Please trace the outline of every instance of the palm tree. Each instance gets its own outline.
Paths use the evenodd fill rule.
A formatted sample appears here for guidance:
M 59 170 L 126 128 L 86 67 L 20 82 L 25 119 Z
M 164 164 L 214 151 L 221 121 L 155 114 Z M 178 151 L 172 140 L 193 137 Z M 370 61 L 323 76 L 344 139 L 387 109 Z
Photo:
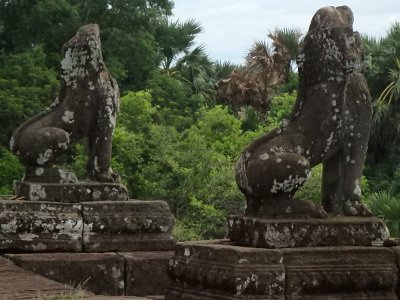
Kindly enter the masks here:
M 373 101 L 374 112 L 373 115 L 373 125 L 371 130 L 369 152 L 373 157 L 379 161 L 386 158 L 391 155 L 400 155 L 400 101 L 398 101 L 400 97 L 400 23 L 395 23 L 389 30 L 387 36 L 379 40 L 367 37 L 363 38 L 364 47 L 366 55 L 364 74 L 367 79 Z
M 400 62 L 399 58 L 395 58 L 396 64 L 396 68 L 394 69 L 390 69 L 388 72 L 388 77 L 390 81 L 390 82 L 385 89 L 384 89 L 379 97 L 378 101 L 386 102 L 390 105 L 393 99 L 396 101 L 400 96 Z
M 163 19 L 160 23 L 158 27 L 156 28 L 155 37 L 160 49 L 160 51 L 163 57 L 161 64 L 161 69 L 166 73 L 170 73 L 174 63 L 180 55 L 189 50 L 194 44 L 195 36 L 202 31 L 201 24 L 192 19 L 182 22 L 178 20 L 176 21 L 172 21 L 168 19 Z
M 265 114 L 269 111 L 271 94 L 276 87 L 287 82 L 291 64 L 296 55 L 300 40 L 301 34 L 298 29 L 285 29 L 276 29 L 267 36 L 272 39 L 272 48 L 263 41 L 259 41 L 254 44 L 247 55 L 244 67 L 235 69 L 228 78 L 218 81 L 217 99 L 221 102 L 226 102 L 240 109 L 249 105 L 258 111 Z
M 206 54 L 204 45 L 200 45 L 192 49 L 184 51 L 184 55 L 179 59 L 177 61 L 174 67 L 174 71 L 177 77 L 188 84 L 192 88 L 193 92 L 198 94 L 203 97 L 203 100 L 209 100 L 213 97 L 215 81 L 214 77 L 215 69 L 214 64 L 207 54 Z

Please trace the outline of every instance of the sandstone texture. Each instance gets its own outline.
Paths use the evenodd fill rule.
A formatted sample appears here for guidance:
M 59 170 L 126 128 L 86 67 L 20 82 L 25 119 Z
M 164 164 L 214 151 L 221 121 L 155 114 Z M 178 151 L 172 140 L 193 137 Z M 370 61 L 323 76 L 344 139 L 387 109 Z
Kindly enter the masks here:
M 389 238 L 389 233 L 384 222 L 378 218 L 352 217 L 335 217 L 324 219 L 264 219 L 241 216 L 229 216 L 229 222 L 228 237 L 239 245 L 253 247 L 272 248 L 310 247 L 327 246 L 382 246 L 384 242 Z
M 26 200 L 37 201 L 63 202 L 68 203 L 73 203 L 93 201 L 115 201 L 128 200 L 128 193 L 125 187 L 119 184 L 113 183 L 80 182 L 74 183 L 66 183 L 62 184 L 56 183 L 28 182 L 30 181 L 14 181 L 14 194 L 18 197 L 22 197 Z
M 145 251 L 172 250 L 176 242 L 172 235 L 174 220 L 166 202 L 160 201 L 140 201 L 136 200 L 122 201 L 97 201 L 78 203 L 67 203 L 40 201 L 6 200 L 0 200 L 0 251 L 47 252 L 51 251 L 86 252 L 133 251 Z
M 317 247 L 274 249 L 253 248 L 236 246 L 233 243 L 226 241 L 186 242 L 178 244 L 174 257 L 170 261 L 168 269 L 173 283 L 167 292 L 166 299 L 291 299 L 315 300 L 320 299 L 359 299 L 382 300 L 397 299 L 398 269 L 395 252 L 391 248 L 375 247 Z
M 83 240 L 85 251 L 90 252 L 125 251 L 143 251 L 172 250 L 176 242 L 171 233 L 174 225 L 174 220 L 172 215 L 166 202 L 162 201 L 132 201 L 115 201 L 89 202 L 83 203 L 84 227 Z

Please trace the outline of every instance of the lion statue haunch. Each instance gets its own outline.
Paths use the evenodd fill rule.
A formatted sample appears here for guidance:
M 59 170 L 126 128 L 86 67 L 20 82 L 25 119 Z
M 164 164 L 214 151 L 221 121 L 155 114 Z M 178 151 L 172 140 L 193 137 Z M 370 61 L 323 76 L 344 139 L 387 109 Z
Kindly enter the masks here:
M 265 217 L 310 217 L 325 218 L 327 214 L 355 216 L 371 216 L 370 212 L 361 202 L 361 191 L 360 184 L 363 166 L 366 154 L 372 115 L 369 92 L 365 79 L 360 73 L 363 51 L 359 34 L 353 30 L 353 14 L 350 8 L 346 6 L 326 7 L 318 10 L 314 16 L 297 58 L 299 77 L 298 97 L 288 122 L 250 144 L 241 155 L 238 161 L 236 171 L 236 180 L 241 191 L 246 195 L 247 201 L 246 215 Z M 309 178 L 311 167 L 323 162 L 322 199 L 323 208 L 308 201 L 294 199 L 293 195 Z
M 28 120 L 15 131 L 10 143 L 10 148 L 19 158 L 26 167 L 25 180 L 33 181 L 58 182 L 68 183 L 77 182 L 74 174 L 52 166 L 59 161 L 60 157 L 68 148 L 71 144 L 84 137 L 88 137 L 88 144 L 87 179 L 103 182 L 114 182 L 118 177 L 111 169 L 111 155 L 112 137 L 116 122 L 116 115 L 119 104 L 119 90 L 116 82 L 107 71 L 101 54 L 99 26 L 94 23 L 80 28 L 74 37 L 64 45 L 62 50 L 63 56 L 61 63 L 61 90 L 54 103 L 44 112 Z

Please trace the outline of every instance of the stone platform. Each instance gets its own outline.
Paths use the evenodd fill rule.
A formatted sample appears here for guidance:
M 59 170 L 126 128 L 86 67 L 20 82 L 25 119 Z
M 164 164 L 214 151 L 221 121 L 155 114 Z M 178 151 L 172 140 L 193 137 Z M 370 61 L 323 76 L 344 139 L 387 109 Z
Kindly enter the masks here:
M 324 219 L 266 219 L 237 216 L 229 216 L 228 233 L 230 240 L 238 244 L 236 245 L 263 248 L 280 248 L 303 247 L 338 246 L 382 246 L 384 241 L 389 238 L 389 232 L 384 222 L 378 218 L 354 217 L 332 217 Z
M 172 235 L 174 219 L 166 202 L 162 201 L 140 201 L 136 200 L 120 201 L 98 201 L 75 203 L 68 203 L 14 200 L 0 200 L 0 252 L 46 252 L 53 251 L 98 252 L 121 251 L 145 251 L 172 250 L 176 243 Z
M 73 299 L 74 294 L 78 300 L 78 293 L 79 295 L 79 299 L 83 299 L 92 295 L 94 295 L 91 292 L 79 291 L 68 285 L 52 281 L 32 272 L 18 267 L 6 258 L 0 257 L 0 299 L 9 300 L 32 299 Z
M 166 300 L 184 299 L 188 300 L 225 299 L 250 299 L 315 300 L 319 299 L 346 300 L 358 300 L 365 299 L 382 300 L 397 299 L 398 269 L 399 247 L 390 248 L 353 246 L 270 249 L 242 247 L 226 240 L 191 242 L 180 243 L 177 247 L 174 258 L 170 260 L 168 270 L 173 283 L 166 296 Z
M 25 200 L 36 201 L 62 202 L 69 203 L 96 201 L 121 201 L 128 200 L 128 191 L 123 185 L 115 183 L 84 182 L 70 183 L 45 183 L 25 181 L 18 181 L 14 181 L 14 194 L 19 198 L 24 198 Z
M 166 291 L 170 282 L 166 270 L 169 259 L 173 256 L 173 251 L 148 251 L 146 252 L 129 252 L 87 253 L 45 253 L 23 254 L 6 254 L 5 256 L 18 266 L 26 270 L 34 272 L 54 281 L 61 283 L 74 285 L 83 284 L 84 288 L 96 294 L 116 296 L 131 295 L 139 296 L 158 295 L 163 295 Z

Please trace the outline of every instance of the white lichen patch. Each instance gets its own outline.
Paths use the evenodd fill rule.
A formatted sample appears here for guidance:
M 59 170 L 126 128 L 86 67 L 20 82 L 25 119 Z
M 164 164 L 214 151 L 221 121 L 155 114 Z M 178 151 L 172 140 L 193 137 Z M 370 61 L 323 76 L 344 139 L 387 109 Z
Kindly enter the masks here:
M 58 148 L 65 150 L 67 150 L 68 146 L 66 142 L 61 142 L 57 144 Z
M 274 224 L 267 224 L 265 229 L 264 232 L 264 239 L 266 244 L 269 245 L 275 245 L 275 247 L 280 248 L 284 248 L 293 247 L 297 244 L 292 234 L 292 230 L 288 227 L 284 226 L 284 227 L 278 229 Z
M 96 172 L 100 172 L 100 169 L 98 163 L 98 158 L 96 155 L 94 158 L 94 168 Z
M 236 166 L 236 177 L 240 186 L 244 189 L 249 193 L 251 194 L 252 193 L 252 189 L 249 184 L 248 181 L 246 169 L 246 162 L 247 158 L 249 158 L 251 154 L 250 153 L 246 151 L 245 154 L 240 156 Z
M 38 158 L 36 162 L 40 165 L 44 165 L 52 156 L 53 151 L 51 150 L 53 149 L 46 149 L 44 153 L 40 153 Z
M 10 149 L 13 150 L 14 150 L 15 142 L 14 136 L 12 136 L 10 140 Z
M 95 87 L 92 81 L 88 81 L 89 90 L 94 90 L 95 88 Z
M 100 199 L 101 195 L 101 191 L 100 191 L 96 189 L 94 189 L 92 193 L 92 196 L 94 200 L 96 200 Z
M 40 168 L 36 168 L 35 170 L 35 174 L 36 176 L 40 176 L 44 174 L 44 168 L 38 167 Z
M 69 110 L 67 110 L 64 113 L 63 117 L 62 115 L 62 121 L 66 123 L 70 124 L 74 123 L 74 112 Z
M 120 289 L 124 289 L 125 285 L 125 283 L 122 279 L 120 282 L 119 280 L 118 286 Z
M 334 139 L 334 132 L 331 132 L 330 135 L 326 141 L 325 150 L 324 148 L 325 152 L 326 154 L 330 149 L 332 145 L 333 147 Z
M 32 244 L 31 247 L 34 251 L 40 251 L 47 250 L 47 245 L 41 242 L 40 242 L 36 244 Z
M 76 177 L 73 173 L 60 169 L 58 171 L 60 178 L 60 183 L 64 184 L 67 183 L 72 183 L 77 182 L 77 178 Z
M 281 146 L 277 147 L 279 146 L 274 146 L 270 148 L 270 152 L 274 153 L 277 156 L 283 155 L 286 152 L 284 148 Z
M 304 166 L 308 166 L 309 164 L 308 160 L 306 158 L 302 158 L 298 160 L 297 163 L 298 164 Z
M 13 219 L 9 221 L 4 223 L 0 224 L 0 228 L 2 233 L 15 233 L 17 232 L 18 224 L 17 219 Z
M 290 193 L 291 192 L 304 184 L 308 179 L 311 173 L 309 170 L 305 170 L 305 177 L 289 175 L 289 177 L 281 182 L 278 182 L 275 178 L 274 180 L 272 188 L 271 187 L 270 192 L 274 194 L 280 192 Z
M 269 155 L 266 153 L 262 153 L 264 154 L 259 155 L 259 159 L 264 160 L 268 160 L 269 159 Z
M 191 248 L 186 247 L 184 250 L 184 256 L 188 257 L 189 255 L 190 257 L 190 252 L 191 254 L 190 249 Z
M 116 115 L 114 107 L 114 102 L 112 98 L 107 98 L 106 100 L 106 104 L 105 109 L 106 113 L 105 115 L 106 119 L 108 119 L 110 128 L 115 128 L 116 124 Z
M 40 237 L 36 234 L 30 233 L 22 233 L 24 234 L 19 234 L 18 236 L 20 240 L 25 241 L 33 241 L 34 239 Z
M 82 220 L 76 220 L 71 219 L 67 220 L 64 220 L 60 222 L 61 223 L 55 225 L 55 227 L 58 232 L 58 234 L 66 235 L 70 237 L 72 239 L 77 239 L 81 238 L 81 236 L 83 229 L 83 225 Z M 89 224 L 90 229 L 94 228 L 93 227 L 93 223 L 91 228 Z
M 354 185 L 354 189 L 353 192 L 356 196 L 361 197 L 361 192 L 360 181 L 359 179 L 355 179 Z
M 113 279 L 117 279 L 121 277 L 121 273 L 122 274 L 120 269 L 114 266 L 113 265 L 111 272 L 111 276 Z
M 29 199 L 35 201 L 42 199 L 46 199 L 46 193 L 44 188 L 39 184 L 31 184 L 29 187 Z

